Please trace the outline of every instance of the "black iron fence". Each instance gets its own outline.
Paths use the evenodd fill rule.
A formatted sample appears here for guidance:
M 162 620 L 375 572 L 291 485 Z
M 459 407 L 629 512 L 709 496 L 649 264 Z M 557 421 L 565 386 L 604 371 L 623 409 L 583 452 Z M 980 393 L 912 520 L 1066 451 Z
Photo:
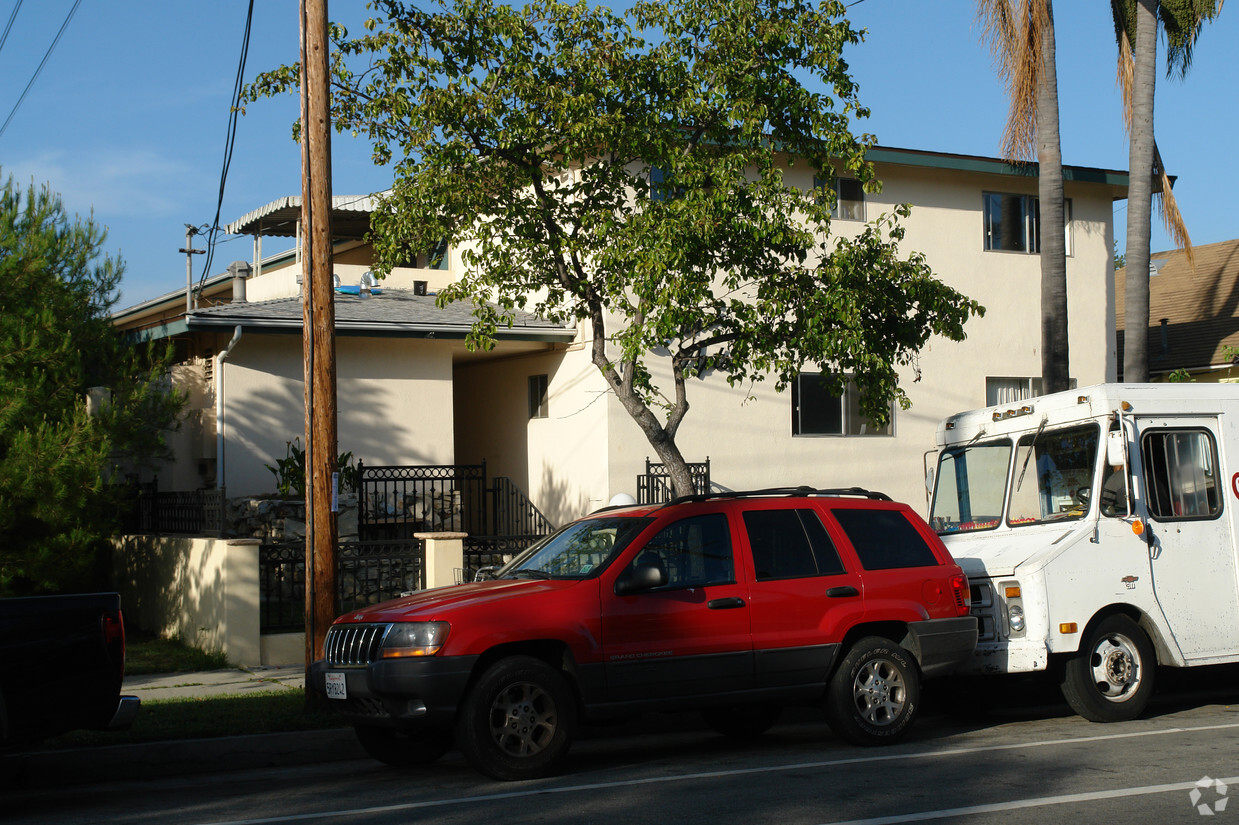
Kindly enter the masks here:
M 553 526 L 518 487 L 508 477 L 496 477 L 488 486 L 485 461 L 477 465 L 368 466 L 358 462 L 358 536 L 364 540 L 410 538 L 417 532 L 464 532 L 472 536 L 541 536 L 552 532 Z
M 358 462 L 358 507 L 359 537 L 364 540 L 412 538 L 415 532 L 465 532 L 476 535 L 486 532 L 486 472 L 484 463 L 477 465 L 367 466 Z
M 501 566 L 540 539 L 542 536 L 516 535 L 514 536 L 493 536 L 469 537 L 464 540 L 464 573 L 465 581 L 472 581 L 480 568 Z
M 218 535 L 222 532 L 223 510 L 223 496 L 221 490 L 174 491 L 160 492 L 157 481 L 132 486 L 133 493 L 128 499 L 128 506 L 122 517 L 122 531 L 133 534 L 177 534 Z
M 339 547 L 336 581 L 337 589 L 336 614 L 399 597 L 401 594 L 425 588 L 424 544 L 417 540 L 403 541 L 372 541 L 342 542 Z M 259 552 L 260 592 L 260 629 L 262 633 L 295 632 L 303 630 L 305 625 L 305 541 L 261 544 Z
M 637 499 L 639 504 L 654 504 L 672 500 L 675 496 L 670 476 L 663 463 L 654 463 L 647 457 L 645 474 L 637 476 Z M 695 493 L 702 494 L 709 493 L 711 488 L 710 471 L 710 460 L 708 456 L 704 462 L 687 463 L 692 479 Z

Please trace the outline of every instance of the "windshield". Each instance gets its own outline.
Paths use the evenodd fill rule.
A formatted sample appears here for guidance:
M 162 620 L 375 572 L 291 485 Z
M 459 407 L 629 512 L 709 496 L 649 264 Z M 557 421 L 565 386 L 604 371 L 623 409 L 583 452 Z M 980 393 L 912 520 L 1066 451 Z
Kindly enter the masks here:
M 498 571 L 498 578 L 585 578 L 600 571 L 616 556 L 651 522 L 652 518 L 618 517 L 586 519 L 569 524 L 556 533 L 536 544 Z
M 964 532 L 996 528 L 1001 522 L 1003 499 L 1012 449 L 1010 440 L 950 449 L 944 452 L 939 462 L 930 522 L 938 533 Z
M 1008 518 L 1012 526 L 1082 518 L 1087 511 L 1097 460 L 1100 429 L 1095 423 L 1066 429 L 1026 435 L 1020 438 L 1017 449 Z

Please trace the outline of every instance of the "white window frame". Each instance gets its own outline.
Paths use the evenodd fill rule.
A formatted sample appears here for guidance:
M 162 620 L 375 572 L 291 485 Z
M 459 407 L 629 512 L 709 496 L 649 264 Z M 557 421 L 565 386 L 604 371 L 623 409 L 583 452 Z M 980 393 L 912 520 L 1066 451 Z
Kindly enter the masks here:
M 1039 198 L 1035 195 L 985 191 L 983 195 L 983 247 L 985 251 L 1002 252 L 1012 252 L 1018 254 L 1040 254 L 1040 225 Z M 1001 204 L 1008 201 L 1020 203 L 1022 214 L 1021 240 L 1018 245 L 998 246 L 992 228 L 997 220 L 992 213 L 992 206 L 996 203 Z M 1064 198 L 1064 216 L 1065 248 L 1067 256 L 1073 256 L 1072 209 L 1071 198 Z

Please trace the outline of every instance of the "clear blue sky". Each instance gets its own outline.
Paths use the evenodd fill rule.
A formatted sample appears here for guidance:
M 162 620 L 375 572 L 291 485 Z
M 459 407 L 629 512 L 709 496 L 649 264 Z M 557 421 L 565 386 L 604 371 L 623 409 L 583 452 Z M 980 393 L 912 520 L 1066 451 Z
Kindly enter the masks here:
M 185 286 L 184 224 L 207 225 L 215 219 L 232 93 L 240 55 L 247 3 L 242 0 L 214 0 L 208 3 L 83 0 L 35 83 L 0 138 L 0 174 L 47 185 L 62 195 L 70 212 L 93 215 L 110 232 L 105 251 L 126 260 L 123 307 Z M 848 13 L 869 35 L 846 56 L 872 116 L 854 128 L 875 134 L 881 145 L 995 157 L 1007 110 L 1005 96 L 974 22 L 974 0 L 861 0 Z M 1239 225 L 1220 204 L 1239 181 L 1235 89 L 1239 74 L 1239 9 L 1228 9 L 1203 35 L 1187 80 L 1168 80 L 1159 68 L 1155 132 L 1195 244 L 1200 245 L 1239 237 Z M 1114 73 L 1116 51 L 1107 3 L 1102 0 L 1059 0 L 1056 11 L 1064 163 L 1126 170 L 1127 149 Z M 300 159 L 289 132 L 298 104 L 289 99 L 259 102 L 240 120 L 219 221 L 224 224 L 278 197 L 300 194 Z M 73 6 L 75 0 L 24 0 L 0 54 L 0 124 L 10 113 Z M 245 77 L 297 58 L 297 3 L 293 0 L 257 0 Z M 365 143 L 339 134 L 333 138 L 333 191 L 341 195 L 383 190 L 391 183 L 385 171 L 372 166 Z M 231 260 L 251 258 L 251 240 L 221 236 L 211 272 L 222 272 Z M 330 0 L 331 19 L 357 30 L 366 14 L 363 0 Z M 1127 213 L 1122 202 L 1116 206 L 1116 233 L 1122 241 Z M 0 27 L 6 25 L 17 0 L 0 0 Z M 1154 251 L 1170 246 L 1155 224 Z M 195 281 L 205 256 L 194 256 Z

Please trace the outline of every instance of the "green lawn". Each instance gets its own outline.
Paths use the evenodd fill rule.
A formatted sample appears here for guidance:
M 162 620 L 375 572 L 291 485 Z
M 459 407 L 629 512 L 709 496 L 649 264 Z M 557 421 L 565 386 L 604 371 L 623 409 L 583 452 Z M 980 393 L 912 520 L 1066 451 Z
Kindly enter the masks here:
M 304 692 L 291 688 L 238 695 L 162 700 L 144 700 L 133 725 L 129 731 L 75 731 L 47 741 L 46 746 L 56 748 L 87 747 L 294 731 L 340 727 L 346 725 L 339 716 L 325 709 L 308 709 Z M 176 640 L 168 640 L 134 632 L 127 637 L 126 675 L 192 672 L 230 667 L 224 654 L 205 653 Z

